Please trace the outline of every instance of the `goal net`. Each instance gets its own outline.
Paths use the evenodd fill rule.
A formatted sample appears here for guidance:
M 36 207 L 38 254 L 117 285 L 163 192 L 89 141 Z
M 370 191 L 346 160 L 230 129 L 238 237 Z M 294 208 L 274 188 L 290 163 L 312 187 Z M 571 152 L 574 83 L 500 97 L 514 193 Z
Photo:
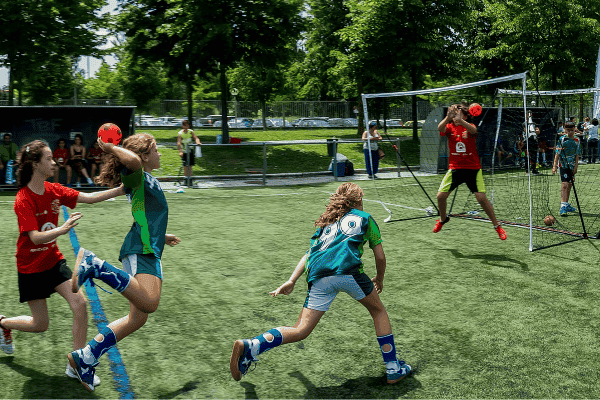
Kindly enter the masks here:
M 591 163 L 579 168 L 575 183 L 575 189 L 571 191 L 570 202 L 579 212 L 571 212 L 565 217 L 559 216 L 561 183 L 559 174 L 551 174 L 556 144 L 558 124 L 568 116 L 586 114 L 581 108 L 593 107 L 593 88 L 586 93 L 572 92 L 554 92 L 554 98 L 547 93 L 526 91 L 526 73 L 510 76 L 449 87 L 410 92 L 367 94 L 362 96 L 366 122 L 379 116 L 370 115 L 368 106 L 371 99 L 386 98 L 391 105 L 395 101 L 410 101 L 411 95 L 426 96 L 433 107 L 426 117 L 422 127 L 418 145 L 419 158 L 416 163 L 407 162 L 411 155 L 404 150 L 415 151 L 415 146 L 408 141 L 395 141 L 393 130 L 386 132 L 380 145 L 386 153 L 398 159 L 398 172 L 377 174 L 380 179 L 373 179 L 372 188 L 367 188 L 389 213 L 386 222 L 417 218 L 425 218 L 438 215 L 436 195 L 443 176 L 448 169 L 448 146 L 446 138 L 440 136 L 437 126 L 446 114 L 449 105 L 464 101 L 468 103 L 477 102 L 483 106 L 481 115 L 473 120 L 478 130 L 477 143 L 488 199 L 492 202 L 496 216 L 503 225 L 529 229 L 529 250 L 535 250 L 590 236 L 597 237 L 597 207 L 591 188 L 594 181 Z M 461 184 L 448 198 L 448 212 L 451 216 L 490 222 L 488 217 L 466 186 Z M 555 217 L 556 222 L 548 227 L 543 220 L 549 215 Z M 575 190 L 580 200 L 581 207 L 576 205 Z M 515 88 L 496 90 L 498 86 Z M 393 145 L 399 143 L 397 152 Z

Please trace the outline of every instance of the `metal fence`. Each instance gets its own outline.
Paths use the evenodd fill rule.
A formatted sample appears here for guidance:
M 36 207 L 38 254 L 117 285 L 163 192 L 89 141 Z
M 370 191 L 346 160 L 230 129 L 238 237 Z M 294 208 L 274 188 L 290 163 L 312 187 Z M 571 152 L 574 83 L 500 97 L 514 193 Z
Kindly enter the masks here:
M 355 102 L 347 101 L 277 101 L 266 103 L 265 117 L 290 120 L 300 118 L 320 117 L 337 118 L 356 118 L 361 105 Z M 147 114 L 157 117 L 168 116 L 180 118 L 187 117 L 188 107 L 188 102 L 184 100 L 157 100 L 151 102 L 146 110 L 137 109 L 137 114 Z M 233 116 L 256 119 L 262 118 L 263 111 L 261 103 L 256 101 L 227 101 L 226 106 L 228 115 Z M 104 106 L 135 106 L 135 103 L 121 100 L 107 99 L 63 99 L 51 105 Z M 211 115 L 223 115 L 223 108 L 221 100 L 202 100 L 193 102 L 193 118 L 201 118 Z M 386 118 L 393 119 L 412 120 L 412 102 L 389 104 L 386 113 Z M 417 120 L 425 120 L 430 111 L 437 105 L 421 99 L 417 104 Z M 383 119 L 383 112 L 374 108 L 370 112 L 369 119 Z M 8 105 L 8 100 L 0 100 L 0 105 Z

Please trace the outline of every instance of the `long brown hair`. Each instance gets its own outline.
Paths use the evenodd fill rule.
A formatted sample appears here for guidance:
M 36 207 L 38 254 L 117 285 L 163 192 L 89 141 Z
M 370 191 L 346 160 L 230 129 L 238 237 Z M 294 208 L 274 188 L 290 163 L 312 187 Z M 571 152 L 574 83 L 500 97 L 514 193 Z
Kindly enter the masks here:
M 330 196 L 330 201 L 326 208 L 325 212 L 315 221 L 315 226 L 324 227 L 336 221 L 353 208 L 357 208 L 362 203 L 363 191 L 359 186 L 350 182 L 346 182 L 339 186 L 335 193 Z
M 44 148 L 49 147 L 46 142 L 39 140 L 36 140 L 24 145 L 17 154 L 16 160 L 17 168 L 16 174 L 17 176 L 17 187 L 20 188 L 25 187 L 31 180 L 34 170 L 33 164 L 40 162 L 42 157 Z
M 118 157 L 117 157 L 112 154 L 107 154 L 106 159 L 101 169 L 99 176 L 95 178 L 96 184 L 103 186 L 115 186 L 120 184 L 121 182 L 120 172 L 122 165 Z M 152 135 L 145 133 L 140 133 L 128 137 L 122 142 L 122 147 L 133 152 L 142 158 L 142 155 L 149 153 L 152 146 L 156 141 Z

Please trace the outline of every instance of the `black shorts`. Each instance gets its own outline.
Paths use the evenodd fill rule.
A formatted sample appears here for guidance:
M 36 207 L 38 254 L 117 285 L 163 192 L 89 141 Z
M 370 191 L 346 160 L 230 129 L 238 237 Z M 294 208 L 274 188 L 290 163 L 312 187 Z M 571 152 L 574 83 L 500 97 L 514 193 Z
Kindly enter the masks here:
M 18 273 L 18 281 L 20 296 L 20 302 L 23 303 L 28 301 L 48 298 L 55 292 L 55 288 L 72 277 L 72 272 L 64 259 L 58 262 L 53 268 L 42 272 L 29 274 Z
M 560 172 L 561 182 L 572 182 L 572 177 L 574 181 L 573 171 L 570 169 L 560 167 L 559 170 Z
M 189 151 L 186 157 L 186 152 L 181 158 L 183 167 L 184 166 L 191 166 L 195 165 L 195 155 L 194 151 Z M 189 157 L 189 162 L 188 164 L 188 159 L 187 157 Z

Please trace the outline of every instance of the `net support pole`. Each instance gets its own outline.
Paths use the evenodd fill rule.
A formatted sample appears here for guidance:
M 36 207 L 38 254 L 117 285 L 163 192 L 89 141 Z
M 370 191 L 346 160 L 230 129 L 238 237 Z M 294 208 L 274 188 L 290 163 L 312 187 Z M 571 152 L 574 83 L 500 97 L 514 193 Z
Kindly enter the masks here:
M 532 205 L 531 170 L 530 162 L 531 154 L 528 152 L 530 151 L 528 145 L 529 141 L 527 136 L 527 144 L 526 142 L 528 159 L 527 162 L 527 167 L 529 172 L 528 177 L 529 203 L 529 252 L 533 251 L 533 218 Z M 526 81 L 526 75 L 522 79 L 522 91 L 524 111 L 524 121 L 525 133 L 528 134 L 527 100 Z
M 497 115 L 496 128 L 496 132 L 494 146 L 492 154 L 492 163 L 491 170 L 492 178 L 493 180 L 495 165 L 495 158 L 497 150 L 497 146 L 499 135 L 501 121 L 503 102 L 502 96 L 499 96 L 499 102 Z M 494 185 L 492 185 L 491 200 L 492 206 L 494 203 Z
M 600 119 L 600 93 L 595 91 L 594 95 L 593 108 L 593 114 L 592 112 L 593 118 L 595 118 Z M 599 48 L 597 62 L 595 81 L 595 87 L 600 89 L 600 46 Z

